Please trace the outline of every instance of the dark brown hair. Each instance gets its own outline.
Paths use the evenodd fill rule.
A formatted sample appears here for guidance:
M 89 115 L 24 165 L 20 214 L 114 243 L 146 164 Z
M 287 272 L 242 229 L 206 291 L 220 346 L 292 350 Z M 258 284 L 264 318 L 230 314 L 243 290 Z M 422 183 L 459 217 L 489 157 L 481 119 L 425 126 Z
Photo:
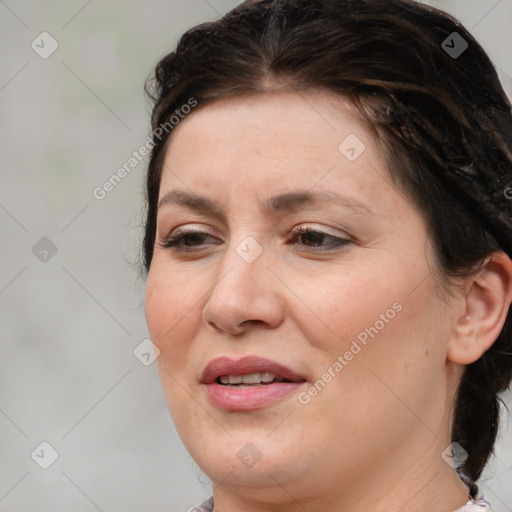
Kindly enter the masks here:
M 352 100 L 377 137 L 386 158 L 391 178 L 406 192 L 425 218 L 436 255 L 438 271 L 445 279 L 471 275 L 487 256 L 498 250 L 511 251 L 510 233 L 503 232 L 511 216 L 488 213 L 495 208 L 507 209 L 506 198 L 486 195 L 486 185 L 502 183 L 504 189 L 512 180 L 512 122 L 511 107 L 493 66 L 483 49 L 459 22 L 442 11 L 408 0 L 247 0 L 217 21 L 197 25 L 182 36 L 176 49 L 163 58 L 156 67 L 153 79 L 148 81 L 146 89 L 153 101 L 152 127 L 155 131 L 192 98 L 200 105 L 219 98 L 281 89 L 300 90 L 316 89 L 332 91 Z M 474 496 L 478 492 L 477 481 L 492 452 L 497 435 L 500 410 L 498 393 L 507 389 L 512 379 L 512 320 L 510 310 L 504 328 L 493 345 L 478 361 L 466 366 L 455 403 L 452 438 L 468 452 L 468 458 L 457 470 Z M 147 212 L 144 243 L 144 268 L 149 271 L 155 241 L 156 213 L 161 173 L 170 132 L 155 138 L 147 176 Z M 453 31 L 469 45 L 460 55 L 450 52 L 454 48 Z M 479 185 L 474 195 L 461 193 L 461 178 Z

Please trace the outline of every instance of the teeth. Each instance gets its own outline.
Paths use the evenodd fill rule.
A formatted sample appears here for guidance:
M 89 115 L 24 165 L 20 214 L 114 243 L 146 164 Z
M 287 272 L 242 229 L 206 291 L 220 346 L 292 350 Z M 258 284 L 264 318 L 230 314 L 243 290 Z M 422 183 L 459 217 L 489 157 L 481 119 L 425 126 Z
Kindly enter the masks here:
M 220 379 L 221 384 L 228 385 L 251 384 L 270 383 L 274 381 L 281 382 L 285 379 L 268 372 L 264 372 L 262 373 L 255 373 L 243 375 L 238 375 L 220 376 L 219 381 Z
M 230 382 L 231 384 L 235 383 L 250 384 L 259 384 L 261 381 L 261 373 L 252 373 L 254 374 L 249 374 L 237 377 L 237 378 L 241 378 L 239 382 L 234 382 L 232 381 L 232 377 L 230 377 Z

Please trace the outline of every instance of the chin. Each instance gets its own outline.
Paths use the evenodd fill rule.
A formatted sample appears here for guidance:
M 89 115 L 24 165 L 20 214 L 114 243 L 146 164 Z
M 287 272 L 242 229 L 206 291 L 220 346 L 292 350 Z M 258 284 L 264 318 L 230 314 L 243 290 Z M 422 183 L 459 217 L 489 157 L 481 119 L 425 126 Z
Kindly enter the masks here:
M 223 458 L 220 455 L 211 457 L 201 457 L 195 458 L 196 462 L 203 472 L 217 485 L 252 488 L 255 489 L 274 488 L 277 482 L 284 484 L 299 477 L 299 470 L 295 465 L 296 461 L 292 456 L 286 460 L 263 458 L 257 462 L 254 466 L 248 467 L 242 464 L 238 464 L 233 462 L 232 458 L 228 457 Z
M 204 473 L 216 484 L 253 488 L 276 487 L 276 481 L 283 484 L 298 479 L 309 471 L 314 465 L 313 460 L 309 460 L 307 454 L 314 450 L 306 450 L 301 446 L 301 457 L 297 457 L 299 443 L 295 441 L 295 436 L 285 428 L 280 433 L 272 432 L 272 428 L 248 429 L 239 428 L 214 436 L 205 434 L 196 439 L 184 434 L 182 439 L 191 456 Z

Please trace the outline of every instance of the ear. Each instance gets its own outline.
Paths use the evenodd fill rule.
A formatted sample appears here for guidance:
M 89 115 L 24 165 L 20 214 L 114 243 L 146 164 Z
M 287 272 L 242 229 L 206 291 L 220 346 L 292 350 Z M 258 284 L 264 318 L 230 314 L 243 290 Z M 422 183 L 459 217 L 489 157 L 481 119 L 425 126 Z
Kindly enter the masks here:
M 447 359 L 457 364 L 466 365 L 472 363 L 479 359 L 485 351 L 491 347 L 499 335 L 504 325 L 512 299 L 512 261 L 504 252 L 499 251 L 490 256 L 478 274 L 467 279 L 465 285 L 465 311 L 457 320 L 448 348 Z

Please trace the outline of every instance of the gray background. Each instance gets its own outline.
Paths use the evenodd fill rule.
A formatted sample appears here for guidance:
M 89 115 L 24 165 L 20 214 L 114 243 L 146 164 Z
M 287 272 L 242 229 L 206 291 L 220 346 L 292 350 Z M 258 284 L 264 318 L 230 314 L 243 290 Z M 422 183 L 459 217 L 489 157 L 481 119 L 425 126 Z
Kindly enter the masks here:
M 0 245 L 0 512 L 70 511 L 182 512 L 209 495 L 207 479 L 199 472 L 178 439 L 166 407 L 155 364 L 145 367 L 132 351 L 148 336 L 144 315 L 144 283 L 137 275 L 138 247 L 141 237 L 142 185 L 146 162 L 142 162 L 102 200 L 95 199 L 91 191 L 105 182 L 144 143 L 149 131 L 149 106 L 143 95 L 143 82 L 159 58 L 172 49 L 182 31 L 198 23 L 216 18 L 238 3 L 233 0 L 170 0 L 162 1 L 80 0 L 60 1 L 0 0 Z M 489 52 L 500 71 L 507 93 L 512 94 L 512 0 L 438 0 L 430 3 L 454 14 L 466 25 Z M 512 512 L 512 438 L 508 414 L 504 419 L 496 456 L 480 483 L 497 512 Z M 60 46 L 48 59 L 42 59 L 30 46 L 42 31 L 48 31 Z M 60 455 L 48 469 L 42 469 L 30 456 L 42 463 L 50 461 L 50 450 L 37 447 L 47 440 Z M 58 251 L 45 255 L 48 241 L 31 249 L 46 236 Z M 511 392 L 502 397 L 512 406 Z

